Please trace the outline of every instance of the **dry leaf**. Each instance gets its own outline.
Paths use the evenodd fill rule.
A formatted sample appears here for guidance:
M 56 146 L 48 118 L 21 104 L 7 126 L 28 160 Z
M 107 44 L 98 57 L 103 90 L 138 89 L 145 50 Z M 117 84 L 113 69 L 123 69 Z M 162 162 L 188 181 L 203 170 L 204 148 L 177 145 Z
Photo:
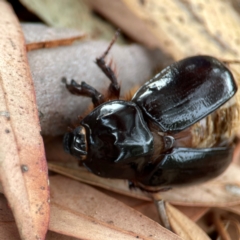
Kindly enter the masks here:
M 0 115 L 0 148 L 0 175 L 1 181 L 5 195 L 13 212 L 22 239 L 44 239 L 47 230 L 49 219 L 49 196 L 47 178 L 47 168 L 42 138 L 40 135 L 40 129 L 34 90 L 29 68 L 27 62 L 27 58 L 25 48 L 23 35 L 19 24 L 10 6 L 5 1 L 0 1 L 0 30 L 1 34 L 0 43 L 0 50 L 1 54 L 0 65 L 0 100 L 1 104 Z
M 240 203 L 240 196 L 239 192 L 240 184 L 240 167 L 232 163 L 229 167 L 221 176 L 203 184 L 196 185 L 187 187 L 172 189 L 171 191 L 165 192 L 159 194 L 162 198 L 174 204 L 180 205 L 191 206 L 206 206 L 210 207 L 210 206 L 214 207 L 231 206 L 236 205 Z
M 43 24 L 22 23 L 21 25 L 22 29 L 26 42 L 27 51 L 36 50 L 36 49 L 45 48 L 55 47 L 65 45 L 71 45 L 74 41 L 83 39 L 86 35 L 77 30 L 72 29 L 60 28 L 50 28 Z
M 174 231 L 175 232 L 181 237 L 186 240 L 209 240 L 210 238 L 204 233 L 202 229 L 201 229 L 193 222 L 175 208 L 170 204 L 165 204 L 166 208 L 167 215 L 171 226 Z
M 46 240 L 81 240 L 81 239 L 73 237 L 68 236 L 61 234 L 56 233 L 51 231 L 48 231 L 46 238 Z
M 101 239 L 153 239 L 181 239 L 151 220 L 114 199 L 106 196 L 98 191 L 88 186 L 60 176 L 55 176 L 50 178 L 51 194 L 51 216 L 49 229 L 52 230 L 47 233 L 46 240 L 60 239 L 65 240 L 85 239 L 94 240 Z M 0 213 L 0 220 L 2 228 L 0 226 L 1 237 L 4 239 L 20 239 L 12 213 L 8 207 L 6 199 L 0 194 L 0 209 L 3 209 Z
M 50 230 L 68 235 L 85 239 L 91 239 L 95 240 L 100 239 L 180 239 L 178 237 L 159 225 L 159 224 L 149 219 L 118 201 L 103 194 L 89 186 L 83 184 L 61 176 L 50 177 L 51 195 L 51 209 Z
M 234 213 L 240 215 L 240 204 L 238 205 L 226 207 L 221 208 L 226 210 Z
M 145 193 L 138 189 L 129 189 L 129 184 L 127 180 L 122 180 L 110 179 L 102 178 L 92 174 L 84 168 L 80 167 L 76 164 L 73 166 L 69 164 L 63 164 L 62 167 L 59 163 L 53 162 L 48 162 L 49 170 L 50 170 L 63 175 L 82 182 L 93 185 L 94 186 L 104 188 L 104 189 L 128 196 L 134 197 L 140 199 L 149 201 L 151 199 L 147 193 Z
M 233 58 L 238 56 L 239 52 L 238 40 L 239 32 L 238 28 L 239 24 L 239 17 L 230 3 L 230 2 L 218 0 L 210 3 L 207 3 L 201 0 L 195 1 L 180 1 L 176 0 L 170 1 L 147 0 L 141 1 L 136 0 L 130 1 L 124 0 L 114 1 L 100 0 L 98 1 L 90 0 L 86 2 L 96 11 L 100 13 L 120 27 L 128 34 L 135 39 L 149 46 L 159 47 L 169 53 L 177 59 L 191 55 L 198 54 L 211 54 L 220 57 L 228 57 Z M 144 31 L 147 34 L 139 34 Z M 231 44 L 232 40 L 235 43 Z
M 9 208 L 6 198 L 1 194 L 0 195 L 0 210 L 1 208 L 0 215 L 0 227 L 1 239 L 6 239 L 20 240 L 20 238 L 16 224 L 12 213 Z
M 115 29 L 108 23 L 95 15 L 91 11 L 84 1 L 80 0 L 70 0 L 66 1 L 64 0 L 52 1 L 44 0 L 46 1 L 26 0 L 19 1 L 26 6 L 30 10 L 33 12 L 40 18 L 49 25 L 55 27 L 62 27 L 79 29 L 89 34 L 94 37 L 106 39 L 110 40 L 114 34 Z
M 174 207 L 177 209 L 190 219 L 195 222 L 196 222 L 201 218 L 208 212 L 210 208 L 208 207 L 199 207 L 193 206 L 195 207 L 185 206 L 175 205 Z
M 135 14 L 131 8 L 128 8 L 128 4 L 121 0 L 116 1 L 100 0 L 96 1 L 92 0 L 87 0 L 89 1 L 85 1 L 89 6 L 109 20 L 122 29 L 127 35 L 136 40 L 140 43 L 147 45 L 149 47 L 154 48 L 159 47 L 162 42 L 164 42 L 164 34 L 160 41 L 154 35 L 148 27 L 147 22 L 143 21 Z M 162 46 L 163 51 L 167 54 L 167 50 L 169 50 Z M 141 0 L 137 4 L 141 5 Z M 133 1 L 130 1 L 130 5 Z

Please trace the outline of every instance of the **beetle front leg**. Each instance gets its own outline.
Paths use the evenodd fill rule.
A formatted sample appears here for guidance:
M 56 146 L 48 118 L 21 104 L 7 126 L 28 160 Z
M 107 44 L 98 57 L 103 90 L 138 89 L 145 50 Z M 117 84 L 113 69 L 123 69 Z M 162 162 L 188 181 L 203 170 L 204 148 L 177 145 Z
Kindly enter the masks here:
M 111 82 L 108 89 L 108 97 L 111 99 L 116 98 L 114 99 L 119 99 L 120 91 L 120 86 L 118 82 L 115 74 L 113 69 L 111 68 L 111 64 L 107 65 L 105 61 L 105 58 L 109 52 L 112 46 L 116 40 L 119 34 L 120 30 L 118 30 L 115 34 L 114 38 L 113 38 L 108 47 L 101 57 L 97 58 L 96 59 L 96 63 L 98 66 L 109 79 Z
M 68 85 L 65 78 L 63 78 L 63 82 L 65 82 L 66 86 L 66 87 L 70 93 L 71 93 L 78 96 L 83 96 L 90 97 L 92 100 L 94 107 L 96 107 L 103 103 L 104 102 L 104 98 L 102 94 L 97 91 L 96 89 L 84 82 L 81 82 L 81 84 L 78 84 L 75 80 L 71 80 L 71 83 L 69 84 Z

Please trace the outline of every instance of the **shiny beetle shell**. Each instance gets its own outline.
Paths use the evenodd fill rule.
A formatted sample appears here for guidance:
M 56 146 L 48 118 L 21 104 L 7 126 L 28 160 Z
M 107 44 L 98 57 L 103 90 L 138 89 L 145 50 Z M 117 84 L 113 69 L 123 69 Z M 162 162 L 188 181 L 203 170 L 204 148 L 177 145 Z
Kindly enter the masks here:
M 212 133 L 217 132 L 217 125 L 227 125 L 226 118 L 220 118 L 215 111 L 232 98 L 237 90 L 237 86 L 231 73 L 222 63 L 213 57 L 205 56 L 196 56 L 184 59 L 171 65 L 164 69 L 152 79 L 144 84 L 135 94 L 131 101 L 115 100 L 104 102 L 97 107 L 81 121 L 79 127 L 64 136 L 64 149 L 71 154 L 83 160 L 83 165 L 92 172 L 102 177 L 110 178 L 127 179 L 139 186 L 162 188 L 205 181 L 221 174 L 231 162 L 233 151 L 231 143 L 227 138 L 221 136 L 221 131 L 205 145 L 201 141 L 201 133 L 196 134 L 197 128 L 202 132 L 207 132 L 209 117 L 217 124 L 213 125 Z

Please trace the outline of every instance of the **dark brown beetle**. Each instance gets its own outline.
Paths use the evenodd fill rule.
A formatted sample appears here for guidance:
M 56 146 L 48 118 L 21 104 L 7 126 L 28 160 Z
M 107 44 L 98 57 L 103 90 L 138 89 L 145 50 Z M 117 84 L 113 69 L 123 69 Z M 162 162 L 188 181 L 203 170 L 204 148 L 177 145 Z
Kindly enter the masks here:
M 221 174 L 231 162 L 233 152 L 233 148 L 228 140 L 221 136 L 221 132 L 215 136 L 213 141 L 199 147 L 201 138 L 201 132 L 207 132 L 207 115 L 214 121 L 212 134 L 214 135 L 214 124 L 220 124 L 227 119 L 220 119 L 218 114 L 213 112 L 228 101 L 237 92 L 237 86 L 231 73 L 221 62 L 211 56 L 197 56 L 184 59 L 171 65 L 164 69 L 139 89 L 130 101 L 119 100 L 120 87 L 114 73 L 110 67 L 106 65 L 104 59 L 113 43 L 112 42 L 106 52 L 96 62 L 111 81 L 106 98 L 95 89 L 84 82 L 79 85 L 73 79 L 70 84 L 66 84 L 67 88 L 71 93 L 92 98 L 95 109 L 79 122 L 79 126 L 71 132 L 66 134 L 64 138 L 64 147 L 67 152 L 80 159 L 85 167 L 96 175 L 107 178 L 128 179 L 136 185 L 149 191 L 157 190 L 179 185 L 190 184 L 205 181 Z M 200 134 L 192 133 L 200 129 Z M 192 143 L 197 139 L 198 145 Z

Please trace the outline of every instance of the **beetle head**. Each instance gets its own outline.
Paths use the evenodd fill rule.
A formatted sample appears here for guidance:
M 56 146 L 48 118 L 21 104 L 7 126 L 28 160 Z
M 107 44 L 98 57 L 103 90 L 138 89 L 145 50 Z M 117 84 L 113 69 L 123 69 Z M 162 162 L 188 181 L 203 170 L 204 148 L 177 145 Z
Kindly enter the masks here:
M 64 150 L 68 153 L 69 153 L 82 160 L 84 160 L 84 159 L 87 154 L 85 135 L 85 131 L 83 127 L 79 126 L 80 127 L 75 128 L 72 132 L 66 133 L 63 140 Z

